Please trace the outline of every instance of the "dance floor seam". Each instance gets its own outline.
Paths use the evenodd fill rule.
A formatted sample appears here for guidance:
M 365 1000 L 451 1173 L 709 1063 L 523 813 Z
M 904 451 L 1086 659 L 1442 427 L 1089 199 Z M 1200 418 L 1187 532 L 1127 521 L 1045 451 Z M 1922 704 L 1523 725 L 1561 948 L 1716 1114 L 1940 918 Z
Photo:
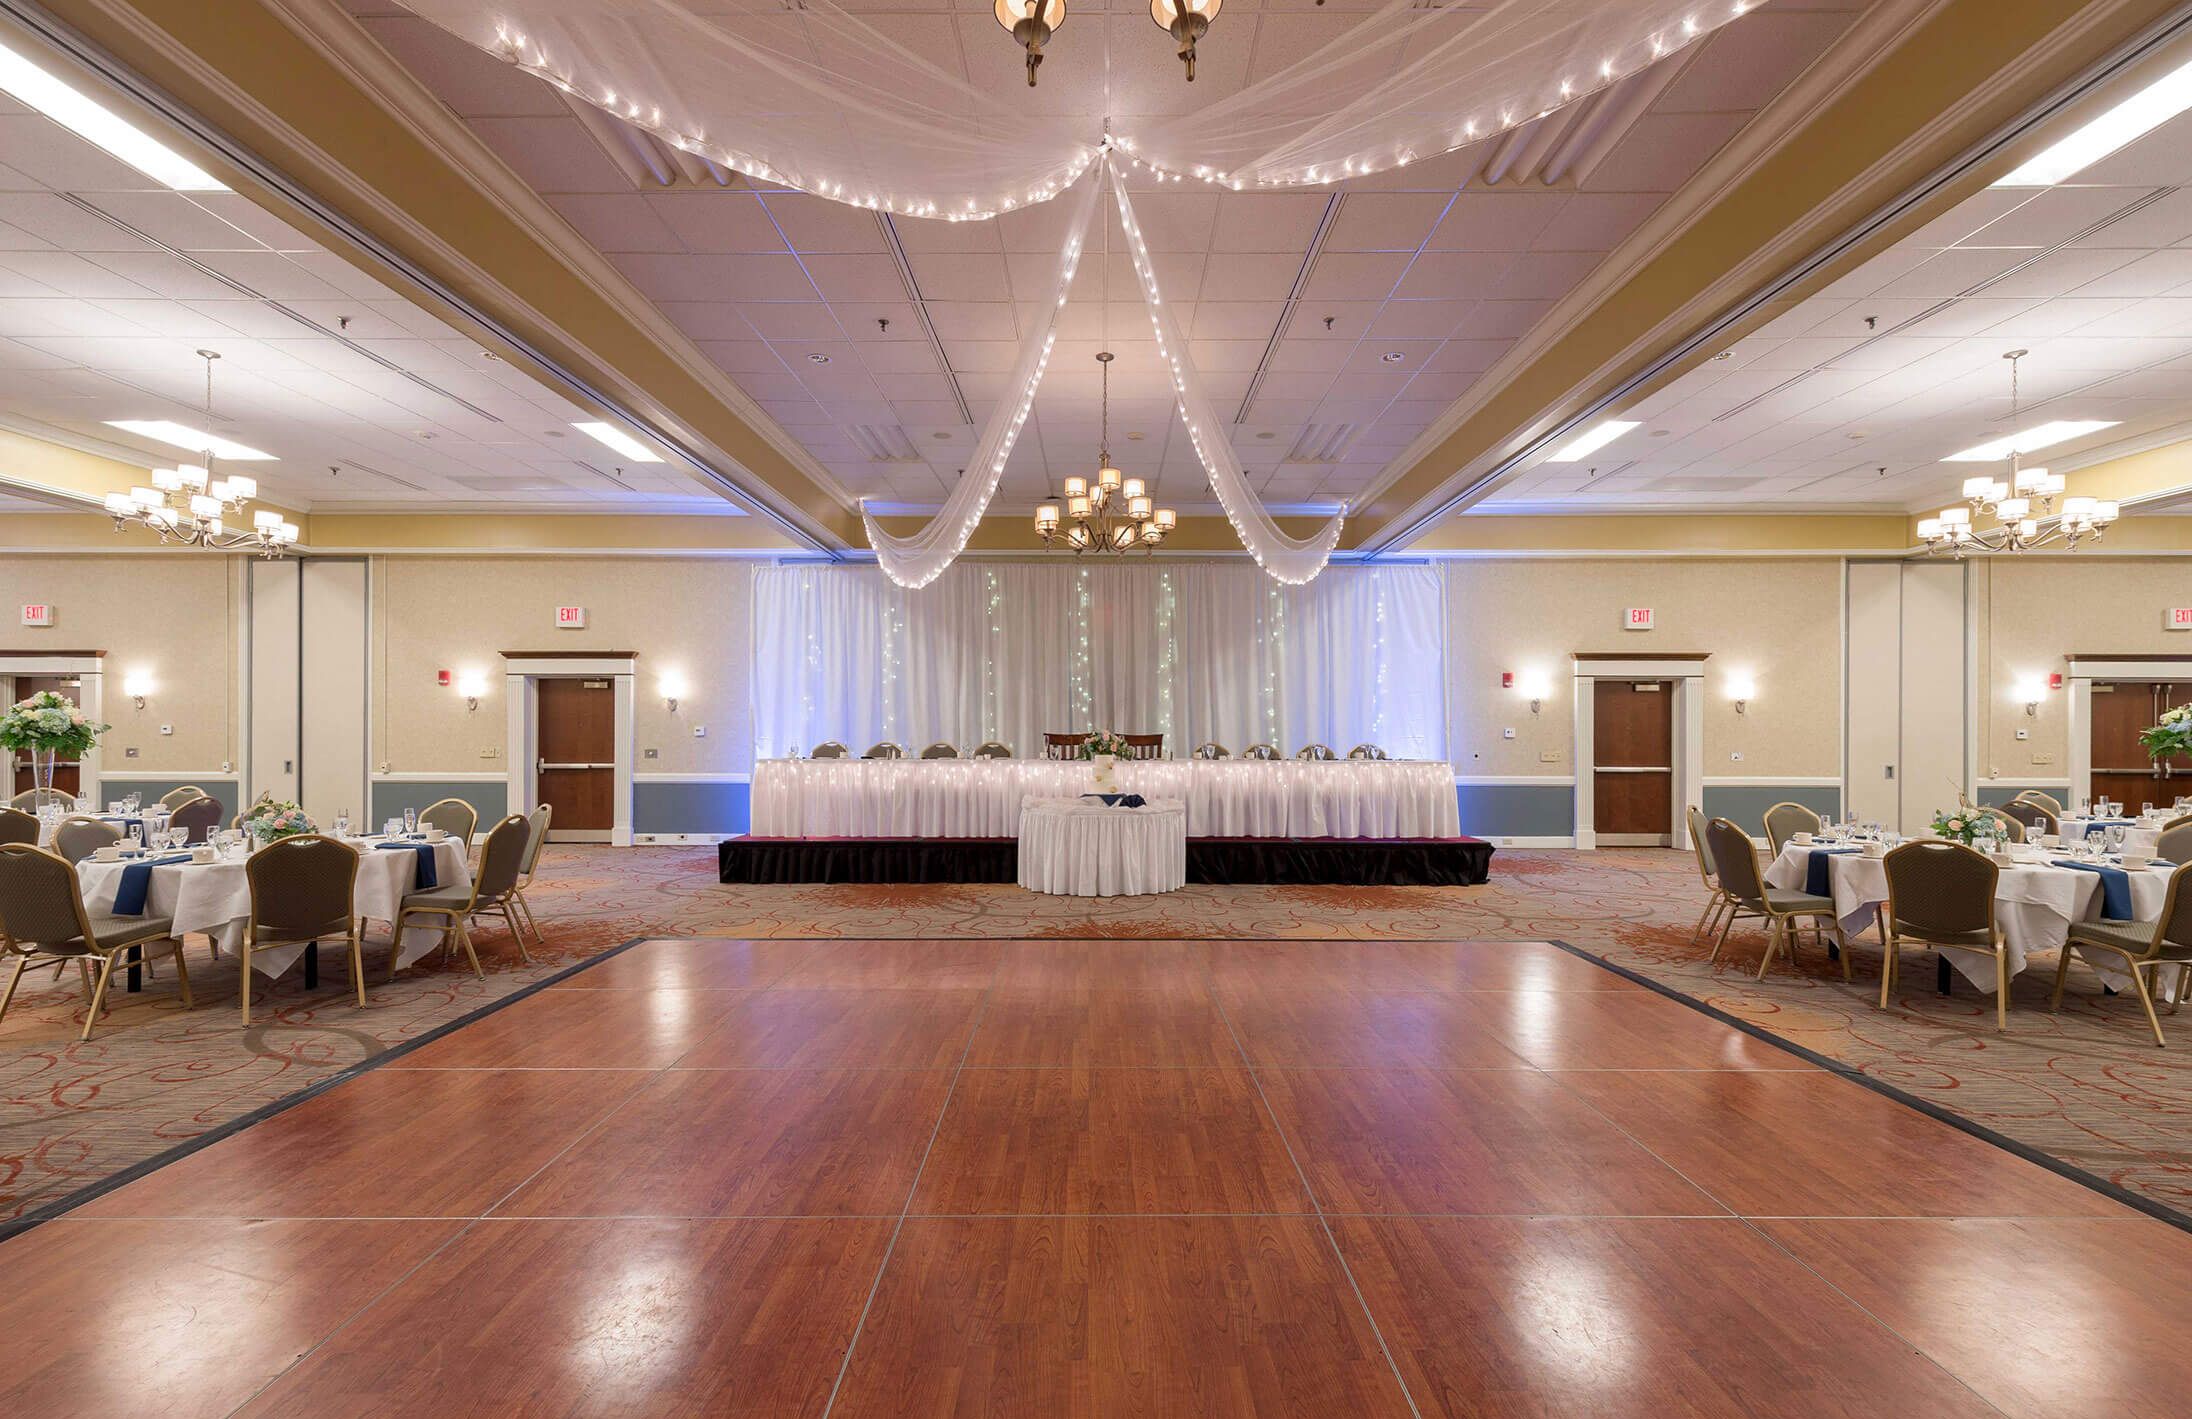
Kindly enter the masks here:
M 163 1377 L 166 1419 L 444 1412 L 623 1416 L 722 1411 L 845 1419 L 895 1416 L 1752 1414 L 1793 1416 L 2166 1413 L 2192 1390 L 2180 1367 L 2095 1365 L 2077 1404 L 2035 1404 L 1942 1324 L 1937 1274 L 1957 1264 L 2013 1270 L 2032 1246 L 2133 1257 L 2192 1296 L 2192 1238 L 2158 1227 L 2085 1179 L 1948 1120 L 1674 991 L 1603 987 L 1610 964 L 1560 942 L 1290 943 L 1271 953 L 1187 941 L 879 942 L 825 946 L 640 939 L 418 1040 L 0 1246 L 23 1286 L 0 1300 L 0 1327 L 52 1363 L 0 1379 L 0 1410 L 61 1416 L 103 1412 L 92 1396 L 205 1334 L 189 1268 L 243 1250 L 264 1286 L 332 1290 L 329 1313 L 264 1341 L 262 1358 L 184 1366 L 204 1394 Z M 2055 1297 L 2067 1334 L 2179 1313 L 2173 1300 L 2101 1275 Z M 408 1241 L 344 1289 L 295 1255 L 302 1225 L 361 1248 L 382 1228 Z M 248 1335 L 256 1316 L 221 1312 L 215 1330 Z M 98 1339 L 119 1324 L 146 1338 L 120 1351 Z M 1898 1237 L 1934 1258 L 1899 1270 Z

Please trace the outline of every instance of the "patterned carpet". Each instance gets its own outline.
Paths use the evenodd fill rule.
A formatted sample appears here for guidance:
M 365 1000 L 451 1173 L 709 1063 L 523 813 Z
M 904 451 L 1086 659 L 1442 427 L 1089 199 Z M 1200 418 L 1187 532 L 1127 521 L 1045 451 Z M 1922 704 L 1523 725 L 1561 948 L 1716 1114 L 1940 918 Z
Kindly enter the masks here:
M 1006 885 L 725 887 L 714 880 L 712 848 L 551 848 L 533 896 L 549 945 L 527 966 L 502 931 L 485 925 L 474 936 L 488 977 L 430 960 L 386 984 L 384 951 L 367 950 L 370 1003 L 361 1011 L 344 994 L 335 962 L 309 993 L 296 973 L 256 993 L 253 1026 L 238 1027 L 235 959 L 211 959 L 202 940 L 189 947 L 198 1008 L 182 1011 L 170 970 L 113 1009 L 88 1043 L 75 1042 L 85 1003 L 73 977 L 29 976 L 0 1032 L 0 1219 L 18 1217 L 624 941 L 639 936 L 866 939 L 924 937 L 1562 940 L 2168 1206 L 2192 1215 L 2192 1013 L 2182 1016 L 2169 1050 L 2153 1049 L 2135 1000 L 2108 996 L 2078 967 L 2060 1017 L 2045 1012 L 2051 958 L 2016 980 L 2009 1034 L 1994 1032 L 1991 1002 L 1964 985 L 1951 997 L 1936 996 L 1928 963 L 1913 958 L 1894 1010 L 1877 1010 L 1879 948 L 1868 940 L 1856 946 L 1854 986 L 1815 954 L 1757 984 L 1758 936 L 1738 935 L 1716 974 L 1688 938 L 1701 899 L 1691 858 L 1662 850 L 1499 852 L 1488 884 L 1476 888 L 1193 887 L 1159 898 L 1092 901 L 1043 897 Z

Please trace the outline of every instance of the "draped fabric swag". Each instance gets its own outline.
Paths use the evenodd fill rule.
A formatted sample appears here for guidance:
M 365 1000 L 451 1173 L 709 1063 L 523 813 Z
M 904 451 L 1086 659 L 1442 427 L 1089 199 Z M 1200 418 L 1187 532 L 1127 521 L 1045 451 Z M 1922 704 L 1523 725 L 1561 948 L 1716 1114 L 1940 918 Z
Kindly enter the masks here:
M 856 753 L 881 740 L 896 741 L 912 753 L 939 739 L 966 751 L 995 738 L 1025 757 L 1040 753 L 1043 732 L 1092 729 L 1164 733 L 1175 756 L 1213 739 L 1238 753 L 1250 743 L 1269 742 L 1288 754 L 1313 741 L 1341 751 L 1366 740 L 1401 758 L 1446 758 L 1444 695 L 1445 596 L 1434 566 L 1336 567 L 1306 586 L 1278 585 L 1252 566 L 1218 564 L 1032 565 L 959 562 L 918 593 L 897 586 L 874 568 L 786 565 L 757 571 L 753 604 L 756 755 L 781 758 L 835 738 Z

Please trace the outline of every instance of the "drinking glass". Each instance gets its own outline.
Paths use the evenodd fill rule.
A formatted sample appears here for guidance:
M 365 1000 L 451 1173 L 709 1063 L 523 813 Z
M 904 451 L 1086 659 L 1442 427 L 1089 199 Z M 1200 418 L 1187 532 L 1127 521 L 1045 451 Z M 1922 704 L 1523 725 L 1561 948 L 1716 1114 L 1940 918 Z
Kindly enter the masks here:
M 403 819 L 392 817 L 384 822 L 382 830 L 383 836 L 393 837 L 399 835 L 403 829 Z
M 2143 802 L 2141 806 L 2141 817 L 2151 816 L 2155 810 L 2153 802 Z
M 124 835 L 125 840 L 131 847 L 141 849 L 144 844 L 144 828 L 141 821 L 132 821 L 125 826 Z
M 2107 852 L 2111 854 L 2120 853 L 2125 838 L 2126 828 L 2120 825 L 2110 825 L 2105 831 L 2104 835 Z
M 403 814 L 403 830 L 406 835 L 415 833 L 417 829 L 417 810 L 407 807 Z
M 332 823 L 332 834 L 338 839 L 347 839 L 350 831 L 350 819 L 346 808 L 339 810 Z
M 142 807 L 142 793 L 138 791 L 133 791 L 125 795 L 124 803 L 127 811 L 134 814 Z

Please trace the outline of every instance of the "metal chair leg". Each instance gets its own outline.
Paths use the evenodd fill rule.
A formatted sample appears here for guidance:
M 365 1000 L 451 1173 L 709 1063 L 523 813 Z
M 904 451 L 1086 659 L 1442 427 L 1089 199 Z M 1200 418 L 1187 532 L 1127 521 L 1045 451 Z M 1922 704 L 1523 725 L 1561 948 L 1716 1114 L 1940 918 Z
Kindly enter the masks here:
M 2166 1047 L 2166 1042 L 2154 1006 L 2152 995 L 2143 972 L 2134 964 L 2130 972 L 2141 1003 L 2149 1022 L 2157 1047 Z
M 99 1016 L 112 972 L 115 954 L 111 952 L 103 957 L 92 1001 L 88 1011 L 83 1029 L 79 1037 L 80 1041 L 87 1041 Z
M 26 955 L 18 955 L 4 991 L 0 993 L 0 1020 L 4 1018 L 23 974 L 29 963 L 30 958 Z
M 2067 941 L 2061 949 L 2049 1006 L 2050 1013 L 2057 1013 L 2062 999 L 2073 952 L 2073 946 Z
M 183 945 L 180 939 L 176 939 L 174 956 L 180 994 L 184 1008 L 188 1010 L 194 1008 L 194 1002 L 183 951 Z
M 452 917 L 456 938 L 462 944 L 464 951 L 477 977 L 484 980 L 484 974 L 462 918 Z

